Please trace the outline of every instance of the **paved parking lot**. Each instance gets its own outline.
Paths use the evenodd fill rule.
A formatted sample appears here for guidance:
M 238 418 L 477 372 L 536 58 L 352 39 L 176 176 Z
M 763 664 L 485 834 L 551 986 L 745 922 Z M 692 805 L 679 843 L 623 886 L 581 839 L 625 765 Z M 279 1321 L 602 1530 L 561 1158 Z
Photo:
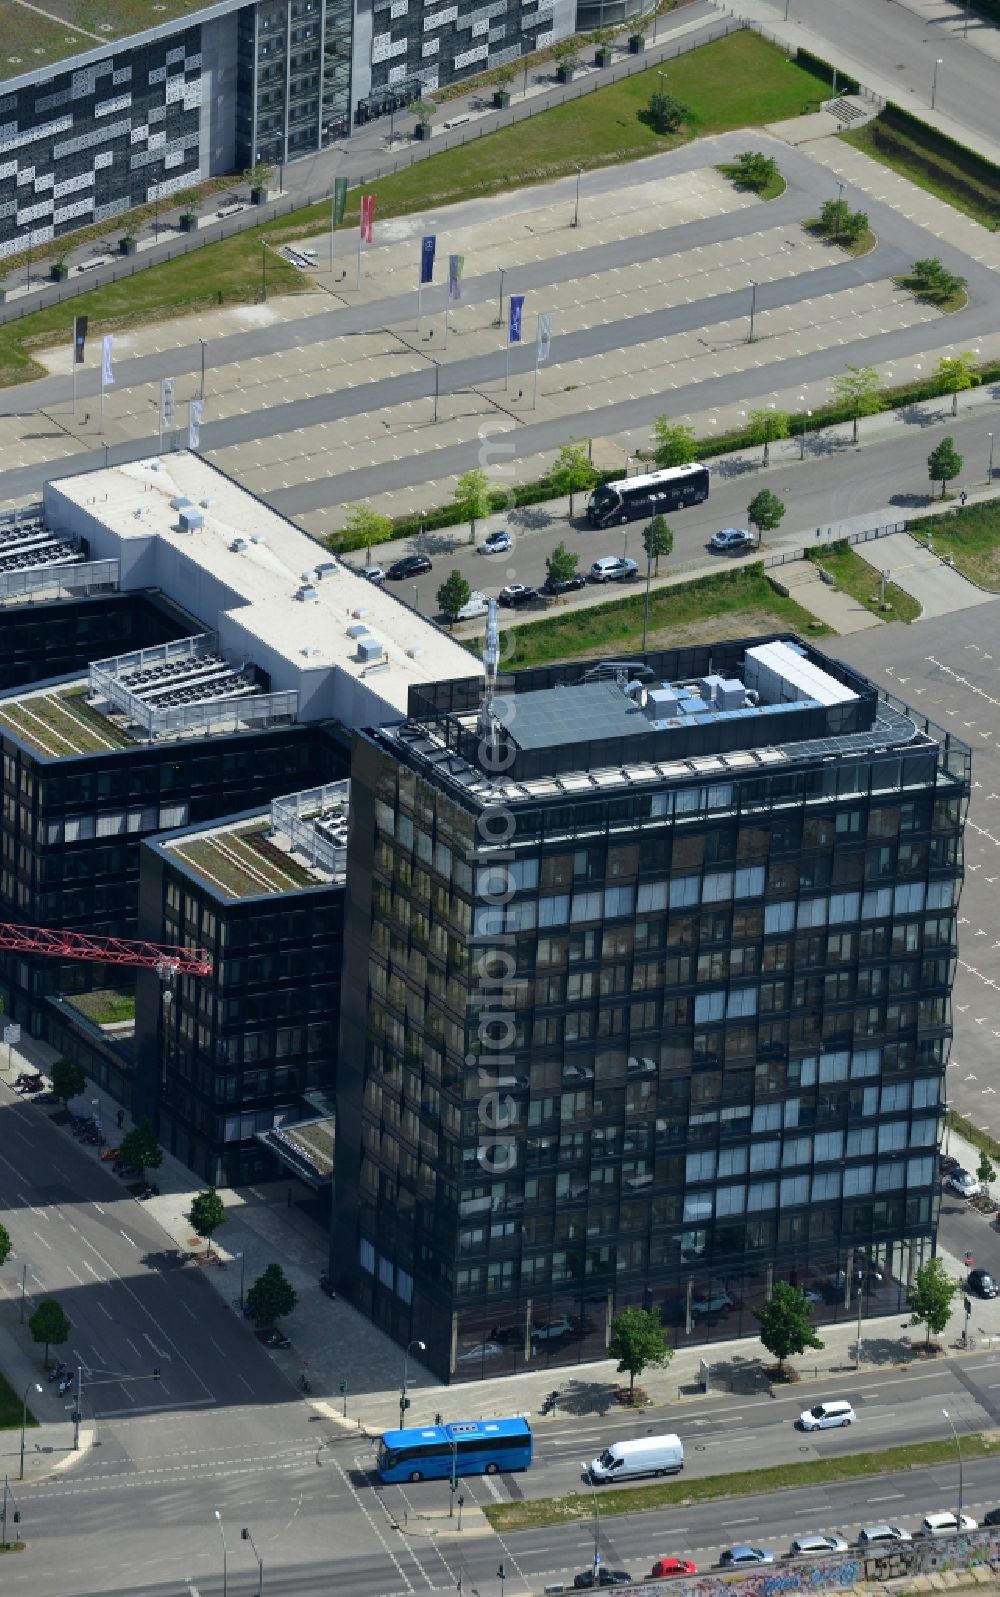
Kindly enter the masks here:
M 954 992 L 954 1039 L 948 1073 L 948 1100 L 977 1124 L 1000 1136 L 1000 915 L 1000 693 L 1000 599 L 963 611 L 960 617 L 943 616 L 906 627 L 896 623 L 877 633 L 862 633 L 836 642 L 831 650 L 968 743 L 973 751 L 973 788 L 965 839 L 965 880 L 959 912 L 959 960 Z

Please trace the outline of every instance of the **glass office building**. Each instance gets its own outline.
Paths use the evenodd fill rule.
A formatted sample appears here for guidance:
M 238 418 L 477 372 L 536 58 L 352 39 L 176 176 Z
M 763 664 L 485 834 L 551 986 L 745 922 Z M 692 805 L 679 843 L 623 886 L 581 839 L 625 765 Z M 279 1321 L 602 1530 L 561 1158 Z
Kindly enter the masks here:
M 342 1290 L 401 1343 L 419 1336 L 436 1373 L 455 1380 L 604 1356 L 611 1316 L 627 1304 L 657 1306 L 677 1342 L 754 1332 L 753 1312 L 779 1278 L 807 1288 L 819 1318 L 899 1309 L 914 1270 L 934 1248 L 939 1199 L 936 1167 L 970 764 L 968 748 L 851 670 L 792 638 L 666 651 L 618 666 L 577 663 L 518 673 L 493 691 L 474 680 L 413 692 L 408 723 L 355 737 L 339 1075 L 333 1268 Z

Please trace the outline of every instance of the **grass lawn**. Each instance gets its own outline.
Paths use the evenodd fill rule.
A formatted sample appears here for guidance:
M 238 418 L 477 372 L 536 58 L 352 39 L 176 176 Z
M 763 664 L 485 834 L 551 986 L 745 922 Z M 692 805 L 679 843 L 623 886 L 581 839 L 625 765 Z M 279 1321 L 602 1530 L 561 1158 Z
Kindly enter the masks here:
M 934 552 L 953 557 L 956 568 L 980 586 L 991 591 L 1000 592 L 1000 504 L 987 502 L 914 522 L 912 532 L 919 540 L 926 542 L 928 532 L 932 533 Z
M 787 186 L 784 178 L 778 171 L 762 189 L 755 191 L 760 201 L 771 201 L 784 193 Z M 734 163 L 721 163 L 715 169 L 723 176 L 733 182 L 738 188 L 747 186 L 739 184 L 737 175 L 740 168 Z
M 91 340 L 113 330 L 179 315 L 227 302 L 250 303 L 259 300 L 261 283 L 261 232 L 255 229 L 148 269 L 0 327 L 0 387 L 46 375 L 43 367 L 32 358 L 31 349 L 67 343 L 67 360 L 75 315 L 89 315 Z M 312 289 L 311 279 L 270 248 L 267 254 L 267 285 L 270 293 L 294 293 Z
M 88 993 L 69 996 L 65 1000 L 96 1025 L 107 1025 L 135 1019 L 136 1003 L 135 994 L 112 990 L 95 990 Z
M 805 221 L 802 225 L 805 230 L 818 239 L 837 245 L 853 257 L 859 257 L 868 253 L 876 247 L 878 240 L 871 228 L 866 227 L 853 239 L 839 239 L 834 235 L 829 234 L 818 217 Z
M 993 186 L 959 167 L 946 153 L 922 143 L 912 131 L 887 126 L 878 117 L 875 121 L 840 135 L 844 140 L 993 231 L 1000 227 L 1000 175 Z
M 3 1375 L 0 1373 L 0 1430 L 20 1428 L 22 1421 L 22 1396 L 13 1389 Z M 27 1426 L 36 1427 L 39 1422 L 28 1407 L 27 1414 Z
M 891 612 L 880 610 L 880 578 L 873 566 L 863 560 L 844 539 L 824 549 L 807 551 L 807 558 L 833 575 L 839 589 L 848 594 L 868 610 L 883 620 L 898 620 L 909 622 L 916 620 L 921 614 L 921 605 L 892 582 L 886 585 L 886 602 L 892 606 Z
M 756 1495 L 788 1488 L 797 1488 L 954 1462 L 954 1444 L 951 1438 L 884 1449 L 801 1461 L 723 1476 L 681 1480 L 625 1490 L 602 1491 L 599 1502 L 602 1517 L 676 1505 Z M 593 1513 L 590 1493 L 583 1491 L 564 1497 L 487 1504 L 483 1511 L 495 1530 L 506 1531 L 590 1519 Z M 961 1438 L 964 1457 L 996 1456 L 999 1443 L 980 1433 Z
M 690 108 L 689 124 L 676 135 L 658 135 L 637 117 L 661 82 L 654 68 L 422 161 L 374 184 L 381 219 L 544 181 L 574 171 L 578 160 L 594 168 L 643 157 L 683 144 L 693 137 L 795 116 L 827 94 L 829 86 L 752 32 L 741 31 L 676 58 L 670 65 L 670 90 Z M 74 315 L 88 314 L 92 339 L 110 330 L 167 318 L 225 302 L 255 302 L 260 294 L 262 233 L 273 243 L 304 236 L 329 223 L 329 200 L 221 242 L 205 247 L 0 328 L 0 387 L 43 375 L 30 350 L 70 340 Z M 268 288 L 277 294 L 309 290 L 312 280 L 272 251 L 267 262 Z M 359 189 L 349 196 L 344 227 L 357 228 Z
M 967 295 L 964 287 L 960 287 L 950 294 L 944 296 L 923 284 L 920 278 L 910 275 L 901 275 L 892 279 L 897 286 L 910 292 L 919 300 L 932 305 L 944 314 L 950 314 L 964 308 L 968 302 Z
M 982 1130 L 971 1121 L 954 1109 L 950 1109 L 945 1113 L 946 1125 L 954 1129 L 958 1135 L 989 1156 L 992 1162 L 1000 1162 L 1000 1142 L 988 1132 Z
M 756 632 L 788 628 L 813 637 L 831 631 L 795 601 L 776 594 L 759 563 L 650 593 L 649 640 L 652 647 L 662 632 L 664 642 L 712 620 L 718 628 L 712 636 L 733 636 L 732 618 L 754 610 L 764 622 Z M 591 608 L 568 610 L 561 615 L 555 606 L 544 619 L 511 629 L 503 659 L 506 670 L 588 655 L 608 649 L 634 650 L 642 645 L 644 593 L 640 587 L 627 597 Z

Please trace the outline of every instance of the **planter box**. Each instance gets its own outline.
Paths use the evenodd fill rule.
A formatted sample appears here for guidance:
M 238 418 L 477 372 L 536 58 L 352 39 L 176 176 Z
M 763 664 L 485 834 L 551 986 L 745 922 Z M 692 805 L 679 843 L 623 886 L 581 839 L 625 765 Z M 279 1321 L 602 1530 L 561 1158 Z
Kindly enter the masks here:
M 133 256 L 137 254 L 138 246 L 136 239 L 123 237 L 119 241 L 119 251 L 122 256 Z
M 252 187 L 250 191 L 250 199 L 252 204 L 258 206 L 266 204 L 268 199 L 268 190 L 265 185 Z
M 628 44 L 629 53 L 633 55 L 637 55 L 643 51 L 645 46 L 645 36 L 636 34 L 629 37 Z
M 566 65 L 561 65 L 557 68 L 556 77 L 558 82 L 562 84 L 567 84 L 572 82 L 574 74 L 574 68 Z
M 508 108 L 511 102 L 511 95 L 509 91 L 505 89 L 496 89 L 493 94 L 493 106 L 498 109 L 503 109 Z
M 419 123 L 415 126 L 413 136 L 418 140 L 425 141 L 430 139 L 431 135 L 431 128 L 429 124 Z
M 69 275 L 69 267 L 63 264 L 54 264 L 50 266 L 50 277 L 52 281 L 57 282 L 65 281 Z
M 190 213 L 185 213 L 180 216 L 179 222 L 182 233 L 194 233 L 198 227 L 198 217 Z
M 610 66 L 612 62 L 612 52 L 610 47 L 600 47 L 595 52 L 594 64 L 598 68 L 604 68 Z

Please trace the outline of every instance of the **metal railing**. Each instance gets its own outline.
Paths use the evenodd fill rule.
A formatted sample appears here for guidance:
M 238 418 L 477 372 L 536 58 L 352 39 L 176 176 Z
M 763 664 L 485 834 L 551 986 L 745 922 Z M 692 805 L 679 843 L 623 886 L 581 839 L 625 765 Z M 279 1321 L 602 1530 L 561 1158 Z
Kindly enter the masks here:
M 762 562 L 763 569 L 774 569 L 786 564 L 806 559 L 813 550 L 821 550 L 837 543 L 846 543 L 853 545 L 864 543 L 895 534 L 907 531 L 906 520 L 835 536 L 828 536 L 824 542 L 819 542 L 819 530 L 817 530 L 817 540 L 813 545 L 791 549 L 765 557 Z
M 346 871 L 346 844 L 339 845 L 318 830 L 317 821 L 336 815 L 347 817 L 349 805 L 349 782 L 341 781 L 275 799 L 271 804 L 271 831 L 284 833 L 289 839 L 293 849 L 303 854 L 310 862 L 336 876 Z
M 118 589 L 120 580 L 120 563 L 116 558 L 92 562 L 4 572 L 0 572 L 0 600 L 38 595 L 62 597 Z

